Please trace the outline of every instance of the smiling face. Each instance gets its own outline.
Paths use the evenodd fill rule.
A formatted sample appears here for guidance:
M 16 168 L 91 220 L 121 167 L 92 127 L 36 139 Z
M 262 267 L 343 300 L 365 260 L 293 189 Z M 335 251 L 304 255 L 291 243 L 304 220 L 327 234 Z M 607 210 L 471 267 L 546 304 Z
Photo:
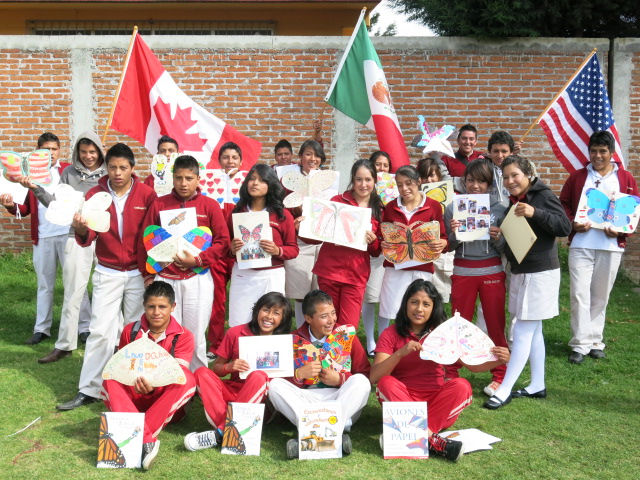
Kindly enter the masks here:
M 276 150 L 275 154 L 276 166 L 282 166 L 291 165 L 292 163 L 293 153 L 289 148 L 285 147 L 281 147 Z
M 192 169 L 187 168 L 175 169 L 173 175 L 173 182 L 175 191 L 182 200 L 187 200 L 194 196 L 199 185 L 199 175 L 195 173 Z
M 281 322 L 284 314 L 284 307 L 275 306 L 269 307 L 265 305 L 259 310 L 257 319 L 258 327 L 260 331 L 260 335 L 271 335 Z
M 354 178 L 353 176 L 352 181 L 354 192 L 354 196 L 356 199 L 361 201 L 369 198 L 369 197 L 373 192 L 375 188 L 375 181 L 369 169 L 363 166 L 361 166 L 355 173 Z
M 231 148 L 227 148 L 220 154 L 219 161 L 221 168 L 225 170 L 226 173 L 234 169 L 239 169 L 241 162 L 241 157 L 238 151 Z
M 107 173 L 111 187 L 116 192 L 128 190 L 131 184 L 131 180 L 133 169 L 128 159 L 121 157 L 111 157 L 107 165 Z
M 496 166 L 500 167 L 506 158 L 512 154 L 512 150 L 508 144 L 495 143 L 491 147 L 491 151 L 490 149 L 489 155 L 492 161 Z
M 415 181 L 410 178 L 403 175 L 396 175 L 396 182 L 399 194 L 402 198 L 403 204 L 411 203 L 411 202 L 415 201 L 419 193 L 419 187 Z
M 421 290 L 420 290 L 407 299 L 407 314 L 410 324 L 410 330 L 416 334 L 421 334 L 425 329 L 425 325 L 430 319 L 433 308 L 433 301 L 427 293 Z
M 612 153 L 607 145 L 594 145 L 589 148 L 590 161 L 592 168 L 602 176 L 604 176 L 612 168 L 611 161 L 612 157 Z
M 268 184 L 262 179 L 258 173 L 254 171 L 249 178 L 246 179 L 247 185 L 247 190 L 250 196 L 254 199 L 264 198 L 268 192 Z
M 91 172 L 95 170 L 100 167 L 101 163 L 98 148 L 93 144 L 79 144 L 78 147 L 78 154 L 80 162 Z
M 148 322 L 150 327 L 153 332 L 161 332 L 165 330 L 169 324 L 172 312 L 174 311 L 176 305 L 175 303 L 171 304 L 168 298 L 163 296 L 150 296 L 144 304 L 144 309 L 145 317 Z
M 320 339 L 330 334 L 333 330 L 337 320 L 337 315 L 333 303 L 326 304 L 324 303 L 318 303 L 316 306 L 316 310 L 313 316 L 304 315 L 305 320 L 310 326 L 311 332 L 315 338 Z
M 465 131 L 461 132 L 457 140 L 460 152 L 466 156 L 470 156 L 477 143 L 477 138 L 476 134 L 472 131 L 468 130 L 463 130 Z
M 44 142 L 39 148 L 42 149 L 49 149 L 51 156 L 51 165 L 53 166 L 57 164 L 60 152 L 60 146 L 57 142 L 53 141 Z
M 519 167 L 514 163 L 507 165 L 503 172 L 503 182 L 505 187 L 513 197 L 520 197 L 526 193 L 530 187 L 531 181 L 529 177 L 521 171 Z
M 319 169 L 321 165 L 322 158 L 316 154 L 313 148 L 307 147 L 300 156 L 300 163 L 302 172 L 308 174 L 312 170 Z
M 390 171 L 390 167 L 388 158 L 383 155 L 378 155 L 378 156 L 375 160 L 374 164 L 376 168 L 377 173 L 387 173 Z
M 487 182 L 475 179 L 472 175 L 467 175 L 465 178 L 465 189 L 468 194 L 483 194 L 488 192 L 489 186 Z

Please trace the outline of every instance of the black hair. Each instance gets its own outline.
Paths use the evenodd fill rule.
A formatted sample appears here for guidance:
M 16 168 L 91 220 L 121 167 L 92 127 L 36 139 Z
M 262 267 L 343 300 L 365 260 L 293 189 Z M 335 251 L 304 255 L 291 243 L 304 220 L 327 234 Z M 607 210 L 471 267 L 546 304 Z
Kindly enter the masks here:
M 181 155 L 176 158 L 173 167 L 174 172 L 181 169 L 186 169 L 190 170 L 194 173 L 199 176 L 200 172 L 200 167 L 199 163 L 193 156 L 189 155 Z
M 369 157 L 369 161 L 375 165 L 375 161 L 381 156 L 385 157 L 387 160 L 389 164 L 389 171 L 391 171 L 392 167 L 392 162 L 390 156 L 387 152 L 379 150 L 377 151 L 376 151 Z
M 226 150 L 231 149 L 236 150 L 239 156 L 241 161 L 242 161 L 242 151 L 239 145 L 233 142 L 226 142 L 220 147 L 218 157 L 219 161 L 222 155 Z
M 306 140 L 301 146 L 297 155 L 301 156 L 307 148 L 313 149 L 314 153 L 321 158 L 321 165 L 325 163 L 326 159 L 325 153 L 321 144 L 314 140 Z
M 58 144 L 59 147 L 60 145 L 60 141 L 58 137 L 54 134 L 50 132 L 45 132 L 38 138 L 37 143 L 38 148 L 41 148 L 44 143 L 50 142 L 54 142 Z
M 370 195 L 368 205 L 371 209 L 372 217 L 379 221 L 381 220 L 382 203 L 378 194 L 377 193 L 375 185 L 377 180 L 377 172 L 374 164 L 367 159 L 359 159 L 352 166 L 350 174 L 350 182 L 347 188 L 348 191 L 353 189 L 354 185 L 354 180 L 358 169 L 362 167 L 366 168 L 371 173 L 374 184 L 374 189 Z
M 524 174 L 530 178 L 536 176 L 533 164 L 526 158 L 518 155 L 511 155 L 505 159 L 501 166 L 502 173 L 509 164 L 515 164 Z
M 477 131 L 476 127 L 470 124 L 464 124 L 459 130 L 457 137 L 459 139 L 461 135 L 464 131 L 472 131 L 477 138 Z
M 248 172 L 239 190 L 239 200 L 233 211 L 235 213 L 244 212 L 247 206 L 251 206 L 252 198 L 248 191 L 248 181 L 255 172 L 268 186 L 265 204 L 267 211 L 275 213 L 280 220 L 284 220 L 284 210 L 283 199 L 285 195 L 285 191 L 274 170 L 274 169 L 265 164 L 256 164 Z
M 305 316 L 313 317 L 317 310 L 317 306 L 321 304 L 329 305 L 333 305 L 333 300 L 331 296 L 327 293 L 322 290 L 314 289 L 307 293 L 304 298 L 302 302 L 302 311 Z
M 146 304 L 150 297 L 164 297 L 168 299 L 170 304 L 173 305 L 175 302 L 175 292 L 173 288 L 169 283 L 162 281 L 154 281 L 148 286 L 144 292 L 143 297 L 143 304 Z
M 486 159 L 480 158 L 472 161 L 468 163 L 464 171 L 463 178 L 465 182 L 467 177 L 471 177 L 477 181 L 487 183 L 490 187 L 493 183 L 493 169 L 490 164 Z
M 512 136 L 508 132 L 504 131 L 497 131 L 492 134 L 488 142 L 488 151 L 490 154 L 493 144 L 505 144 L 509 146 L 511 152 L 513 152 L 515 148 L 515 144 Z
M 134 154 L 130 147 L 123 143 L 117 143 L 110 148 L 109 148 L 107 152 L 105 157 L 105 161 L 107 166 L 111 158 L 122 158 L 127 159 L 131 167 L 135 166 L 135 159 Z
M 275 146 L 274 149 L 274 153 L 276 153 L 279 149 L 283 148 L 287 148 L 292 154 L 293 152 L 292 146 L 291 144 L 288 140 L 284 139 L 278 141 Z
M 440 180 L 442 179 L 442 173 L 439 164 L 433 158 L 427 157 L 419 160 L 416 166 L 416 169 L 421 179 L 425 179 L 429 177 L 432 173 L 436 172 Z
M 260 335 L 260 331 L 258 323 L 258 314 L 263 307 L 271 308 L 274 307 L 282 308 L 283 312 L 280 324 L 278 326 L 273 332 L 273 334 L 286 334 L 290 333 L 292 321 L 292 310 L 289 302 L 280 292 L 268 292 L 260 297 L 253 306 L 252 311 L 252 317 L 248 325 L 249 328 L 254 335 Z
M 178 142 L 174 139 L 166 135 L 162 135 L 158 140 L 157 147 L 157 151 L 159 151 L 160 147 L 161 144 L 166 143 L 171 143 L 175 145 L 177 151 L 179 151 L 179 147 Z
M 395 323 L 396 329 L 399 335 L 405 338 L 409 337 L 411 330 L 411 324 L 407 312 L 407 305 L 410 298 L 418 292 L 423 291 L 430 297 L 433 302 L 431 316 L 424 326 L 424 331 L 417 337 L 421 337 L 425 333 L 434 329 L 446 320 L 446 314 L 442 297 L 434 285 L 429 281 L 421 279 L 417 279 L 410 284 L 404 294 L 402 299 L 400 308 L 396 316 Z
M 406 165 L 401 167 L 395 172 L 396 180 L 398 175 L 407 177 L 411 180 L 418 186 L 421 184 L 420 177 L 416 168 L 410 165 Z
M 608 131 L 595 131 L 590 137 L 588 146 L 590 150 L 591 146 L 606 146 L 609 150 L 612 155 L 615 151 L 615 139 L 613 135 Z

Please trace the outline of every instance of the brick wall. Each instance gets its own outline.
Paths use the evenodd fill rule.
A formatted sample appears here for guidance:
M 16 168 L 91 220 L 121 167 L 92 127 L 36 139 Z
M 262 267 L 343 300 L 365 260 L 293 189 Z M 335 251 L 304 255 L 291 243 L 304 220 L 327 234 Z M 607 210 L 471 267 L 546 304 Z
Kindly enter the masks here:
M 417 133 L 417 114 L 424 114 L 432 125 L 475 123 L 479 131 L 479 149 L 484 149 L 491 132 L 503 128 L 519 139 L 550 100 L 565 83 L 591 49 L 598 46 L 602 66 L 607 69 L 609 42 L 605 40 L 518 39 L 483 43 L 468 39 L 426 38 L 376 38 L 375 43 L 385 70 L 400 123 L 408 143 Z M 340 132 L 336 131 L 337 115 L 322 102 L 346 42 L 341 36 L 315 39 L 225 39 L 225 45 L 209 43 L 185 46 L 194 39 L 164 39 L 155 37 L 148 42 L 161 62 L 185 92 L 207 109 L 263 143 L 263 159 L 272 159 L 272 146 L 281 138 L 288 138 L 295 148 L 310 136 L 313 119 L 323 117 L 327 157 L 333 161 Z M 43 130 L 53 130 L 63 140 L 62 157 L 68 159 L 71 139 L 75 133 L 92 126 L 101 136 L 107 120 L 128 40 L 120 36 L 99 40 L 50 39 L 66 48 L 52 48 L 48 42 L 37 48 L 0 50 L 0 136 L 0 149 L 28 149 Z M 633 68 L 629 85 L 622 90 L 630 108 L 627 130 L 621 131 L 630 168 L 638 179 L 640 139 L 640 46 L 625 44 L 625 51 Z M 524 154 L 536 162 L 540 175 L 558 192 L 568 175 L 552 155 L 541 129 L 537 126 L 525 140 Z M 69 87 L 75 70 L 69 64 L 69 51 L 77 46 L 74 41 L 91 52 L 90 105 L 79 105 Z M 27 220 L 17 221 L 2 212 L 0 220 L 0 250 L 21 251 L 27 244 Z M 357 124 L 353 140 L 358 157 L 367 157 L 377 146 L 374 134 Z M 120 140 L 131 144 L 140 162 L 139 173 L 146 177 L 150 155 L 135 141 L 110 130 L 106 140 L 106 146 Z M 625 269 L 640 279 L 640 245 L 634 240 L 625 257 Z M 82 108 L 88 108 L 94 125 L 76 125 Z M 420 151 L 409 148 L 414 161 L 420 158 Z

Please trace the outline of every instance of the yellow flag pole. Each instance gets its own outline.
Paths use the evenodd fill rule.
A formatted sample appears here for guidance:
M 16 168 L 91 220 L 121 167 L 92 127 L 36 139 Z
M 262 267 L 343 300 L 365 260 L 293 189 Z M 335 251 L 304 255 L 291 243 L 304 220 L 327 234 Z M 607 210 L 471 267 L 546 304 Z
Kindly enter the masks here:
M 108 120 L 107 121 L 102 139 L 102 145 L 104 146 L 110 125 L 111 125 L 112 120 L 121 89 L 128 65 L 136 35 L 138 30 L 138 26 L 134 26 L 134 27 L 126 57 L 117 89 L 112 104 Z
M 524 140 L 532 130 L 536 126 L 540 120 L 547 112 L 570 83 L 574 80 L 576 76 L 597 51 L 597 48 L 594 48 L 590 54 L 585 59 L 566 83 L 554 97 L 551 101 L 546 107 L 543 111 L 532 124 L 523 136 L 521 137 L 520 142 L 523 142 Z

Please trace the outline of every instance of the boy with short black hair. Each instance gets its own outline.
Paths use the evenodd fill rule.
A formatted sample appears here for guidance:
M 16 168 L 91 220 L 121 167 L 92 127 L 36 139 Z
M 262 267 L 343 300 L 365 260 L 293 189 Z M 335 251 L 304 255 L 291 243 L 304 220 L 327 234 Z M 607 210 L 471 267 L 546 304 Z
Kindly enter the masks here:
M 509 205 L 509 193 L 503 184 L 501 166 L 505 159 L 514 153 L 515 143 L 511 135 L 505 131 L 497 131 L 492 134 L 488 142 L 488 156 L 492 163 L 493 175 L 494 180 L 490 192 L 493 197 L 497 198 L 500 203 L 506 207 Z
M 274 150 L 275 162 L 274 166 L 286 166 L 292 164 L 293 153 L 292 146 L 286 139 L 282 139 L 275 145 Z

